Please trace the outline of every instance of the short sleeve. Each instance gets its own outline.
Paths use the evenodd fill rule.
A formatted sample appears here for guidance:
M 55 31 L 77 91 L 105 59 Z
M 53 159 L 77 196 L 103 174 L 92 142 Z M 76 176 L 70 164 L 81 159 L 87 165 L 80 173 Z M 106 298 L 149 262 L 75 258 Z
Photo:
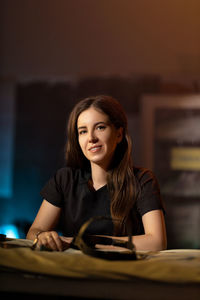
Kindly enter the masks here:
M 147 169 L 144 169 L 139 176 L 139 182 L 141 190 L 140 196 L 138 198 L 136 203 L 138 212 L 142 216 L 146 213 L 153 210 L 161 209 L 164 211 L 163 203 L 161 197 L 159 185 L 154 173 Z
M 42 189 L 40 193 L 41 196 L 46 200 L 52 204 L 58 207 L 62 207 L 63 205 L 64 194 L 63 193 L 63 182 L 66 182 L 68 177 L 70 177 L 66 171 L 67 170 L 63 168 L 63 169 L 58 170 L 54 176 L 50 179 Z

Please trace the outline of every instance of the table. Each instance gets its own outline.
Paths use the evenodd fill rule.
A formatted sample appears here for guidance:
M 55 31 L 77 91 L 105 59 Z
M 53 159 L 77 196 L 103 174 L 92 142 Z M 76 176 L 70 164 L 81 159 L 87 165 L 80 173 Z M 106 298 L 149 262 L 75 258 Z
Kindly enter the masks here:
M 43 295 L 43 297 L 55 296 L 66 297 L 70 299 L 73 297 L 84 299 L 149 299 L 183 299 L 200 299 L 200 250 L 182 250 L 178 249 L 155 252 L 138 252 L 137 254 L 139 259 L 135 261 L 109 261 L 88 256 L 77 250 L 69 249 L 63 252 L 33 251 L 30 248 L 32 242 L 27 240 L 13 240 L 6 243 L 9 248 L 0 248 L 0 291 L 5 295 L 20 293 L 24 295 Z

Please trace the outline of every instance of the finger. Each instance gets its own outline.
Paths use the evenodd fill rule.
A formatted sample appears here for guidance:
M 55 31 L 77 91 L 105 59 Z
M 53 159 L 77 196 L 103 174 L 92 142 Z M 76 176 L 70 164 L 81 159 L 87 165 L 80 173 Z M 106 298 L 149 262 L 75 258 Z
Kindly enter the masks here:
M 63 244 L 60 237 L 57 232 L 53 231 L 55 232 L 52 232 L 52 236 L 54 241 L 56 245 L 57 250 L 62 251 L 63 249 Z
M 63 251 L 69 249 L 71 245 L 71 243 L 73 239 L 74 238 L 69 238 L 61 236 L 60 237 L 62 244 Z
M 60 236 L 60 238 L 62 241 L 70 244 L 72 242 L 73 238 L 74 237 L 68 237 Z
M 38 240 L 37 245 L 40 246 L 44 245 L 44 247 L 47 243 L 46 233 L 44 232 L 42 233 L 38 236 Z
M 57 246 L 57 244 L 52 235 L 48 235 L 47 238 L 47 245 L 46 246 L 51 249 L 55 251 L 59 250 Z

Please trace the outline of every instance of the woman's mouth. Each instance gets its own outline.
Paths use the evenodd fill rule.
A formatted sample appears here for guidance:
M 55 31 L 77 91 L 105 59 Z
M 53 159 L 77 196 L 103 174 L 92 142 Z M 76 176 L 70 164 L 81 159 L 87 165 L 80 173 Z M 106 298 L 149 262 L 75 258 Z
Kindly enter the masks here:
M 93 153 L 98 152 L 101 148 L 103 146 L 95 146 L 90 148 L 89 147 L 89 151 Z

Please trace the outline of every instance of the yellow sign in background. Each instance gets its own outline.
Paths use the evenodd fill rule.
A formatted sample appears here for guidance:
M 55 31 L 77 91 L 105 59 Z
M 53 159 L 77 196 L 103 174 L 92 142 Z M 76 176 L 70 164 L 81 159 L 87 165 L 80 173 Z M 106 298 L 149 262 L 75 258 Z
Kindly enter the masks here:
M 171 148 L 171 158 L 170 165 L 171 169 L 176 170 L 194 170 L 199 171 L 200 169 L 200 147 L 175 147 Z

